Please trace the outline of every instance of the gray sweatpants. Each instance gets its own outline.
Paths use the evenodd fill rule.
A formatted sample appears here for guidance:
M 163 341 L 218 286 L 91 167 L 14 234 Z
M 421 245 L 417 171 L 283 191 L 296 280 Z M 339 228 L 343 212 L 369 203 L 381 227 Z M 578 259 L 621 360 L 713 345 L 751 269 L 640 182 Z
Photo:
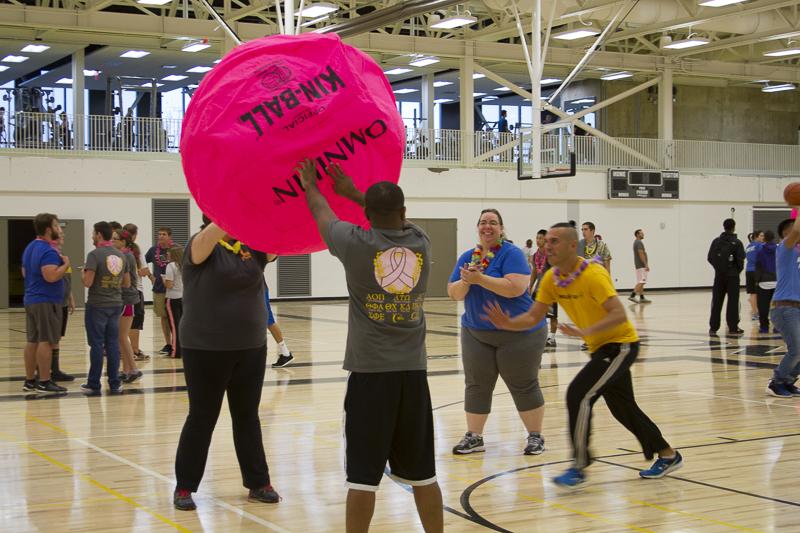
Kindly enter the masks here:
M 521 412 L 531 410 L 544 405 L 544 399 L 539 385 L 538 374 L 547 335 L 547 327 L 542 327 L 532 333 L 462 328 L 461 340 L 463 365 L 465 376 L 465 409 L 467 413 L 486 414 L 491 412 L 492 396 L 498 376 L 502 377 L 511 394 L 517 410 Z

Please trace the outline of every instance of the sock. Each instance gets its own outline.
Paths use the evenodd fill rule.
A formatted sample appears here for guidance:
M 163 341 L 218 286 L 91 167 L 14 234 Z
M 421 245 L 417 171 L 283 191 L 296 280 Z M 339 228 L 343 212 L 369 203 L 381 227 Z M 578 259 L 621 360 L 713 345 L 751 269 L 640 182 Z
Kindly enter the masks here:
M 59 359 L 60 349 L 56 348 L 52 350 L 51 365 L 51 373 L 60 373 L 59 364 Z
M 287 357 L 291 354 L 287 346 L 285 341 L 281 341 L 278 345 L 280 351 L 282 355 Z

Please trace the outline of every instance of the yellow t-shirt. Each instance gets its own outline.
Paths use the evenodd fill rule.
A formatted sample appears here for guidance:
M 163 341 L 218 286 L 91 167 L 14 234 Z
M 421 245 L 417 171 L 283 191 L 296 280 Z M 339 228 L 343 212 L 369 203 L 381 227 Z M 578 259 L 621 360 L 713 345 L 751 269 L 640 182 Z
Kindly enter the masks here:
M 578 328 L 586 328 L 604 318 L 608 314 L 602 305 L 606 301 L 617 294 L 607 270 L 598 264 L 592 263 L 571 284 L 564 288 L 557 286 L 554 280 L 554 269 L 549 269 L 541 281 L 536 300 L 547 305 L 556 303 L 564 309 Z M 598 332 L 584 338 L 592 353 L 604 344 L 615 343 L 628 343 L 638 341 L 638 336 L 631 322 L 628 320 L 606 331 Z M 562 274 L 562 280 L 569 276 L 569 272 L 566 276 Z

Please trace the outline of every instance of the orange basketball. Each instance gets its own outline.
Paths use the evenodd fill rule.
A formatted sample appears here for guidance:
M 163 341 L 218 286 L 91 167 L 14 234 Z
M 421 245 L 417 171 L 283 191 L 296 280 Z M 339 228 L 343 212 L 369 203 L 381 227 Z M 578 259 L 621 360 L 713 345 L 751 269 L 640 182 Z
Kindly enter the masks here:
M 796 206 L 800 205 L 800 182 L 794 182 L 786 186 L 784 190 L 784 198 L 787 204 L 791 206 Z

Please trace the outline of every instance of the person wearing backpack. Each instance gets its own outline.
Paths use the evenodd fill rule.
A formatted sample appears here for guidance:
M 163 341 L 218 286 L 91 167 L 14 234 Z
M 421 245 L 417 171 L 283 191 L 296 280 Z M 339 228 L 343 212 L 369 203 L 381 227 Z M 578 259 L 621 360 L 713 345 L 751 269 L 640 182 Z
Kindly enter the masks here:
M 714 269 L 715 273 L 712 295 L 711 315 L 709 322 L 709 335 L 716 336 L 721 322 L 721 312 L 726 294 L 728 299 L 726 313 L 726 318 L 728 329 L 728 335 L 741 335 L 745 332 L 739 328 L 739 299 L 741 280 L 741 273 L 744 267 L 745 253 L 743 243 L 739 240 L 734 232 L 735 228 L 735 221 L 729 218 L 723 221 L 724 232 L 712 241 L 708 254 L 707 259 Z

